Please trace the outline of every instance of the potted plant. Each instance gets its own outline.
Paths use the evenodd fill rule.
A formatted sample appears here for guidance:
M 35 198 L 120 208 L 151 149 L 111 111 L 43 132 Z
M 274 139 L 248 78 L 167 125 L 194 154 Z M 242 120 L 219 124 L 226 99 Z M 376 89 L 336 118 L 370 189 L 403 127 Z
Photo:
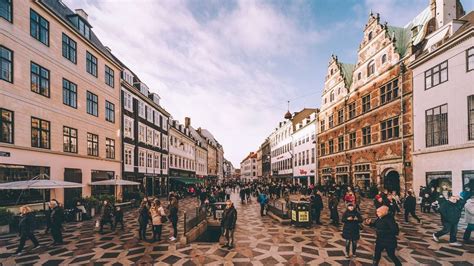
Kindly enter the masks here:
M 85 207 L 90 213 L 90 217 L 94 217 L 96 212 L 96 210 L 99 204 L 99 200 L 93 196 L 89 197 L 87 197 L 83 198 L 83 202 Z
M 0 234 L 8 234 L 10 231 L 10 223 L 12 222 L 13 218 L 13 213 L 8 210 L 9 209 L 4 208 L 0 208 Z

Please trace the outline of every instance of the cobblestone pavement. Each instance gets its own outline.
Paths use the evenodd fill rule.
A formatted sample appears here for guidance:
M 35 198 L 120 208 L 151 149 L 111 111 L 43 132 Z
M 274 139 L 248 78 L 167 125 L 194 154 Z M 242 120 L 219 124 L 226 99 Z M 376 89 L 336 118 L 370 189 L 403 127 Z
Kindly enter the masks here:
M 364 228 L 359 243 L 357 259 L 346 259 L 343 252 L 345 243 L 341 237 L 341 229 L 328 225 L 318 226 L 311 229 L 299 228 L 279 224 L 267 216 L 260 218 L 259 208 L 255 200 L 248 204 L 241 205 L 234 193 L 233 198 L 238 211 L 238 222 L 235 237 L 238 246 L 233 250 L 222 249 L 218 243 L 193 243 L 186 245 L 164 241 L 155 244 L 137 240 L 137 224 L 134 211 L 126 214 L 126 230 L 98 235 L 93 228 L 93 221 L 65 225 L 64 237 L 66 245 L 58 247 L 46 247 L 51 241 L 49 236 L 37 233 L 43 247 L 33 251 L 28 241 L 26 253 L 19 258 L 11 255 L 16 249 L 18 238 L 12 235 L 0 237 L 0 262 L 4 265 L 32 264 L 41 265 L 76 264 L 99 265 L 122 265 L 137 264 L 148 265 L 152 264 L 163 265 L 224 265 L 297 265 L 370 265 L 375 241 L 374 232 L 371 228 Z M 440 218 L 434 214 L 419 214 L 424 221 L 421 225 L 412 220 L 412 223 L 405 224 L 401 215 L 397 216 L 401 229 L 397 254 L 405 265 L 474 265 L 474 245 L 465 245 L 460 248 L 449 247 L 446 236 L 442 238 L 440 243 L 434 242 L 431 236 L 433 232 L 440 229 Z M 374 212 L 372 201 L 365 200 L 362 206 L 364 217 L 373 216 Z M 192 206 L 196 203 L 194 199 L 187 199 L 180 202 L 182 209 L 192 210 Z M 169 224 L 163 231 L 164 239 L 167 239 L 171 232 Z M 322 216 L 322 221 L 328 224 L 328 212 L 326 207 Z M 390 264 L 384 255 L 381 265 Z M 461 241 L 462 230 L 460 229 L 457 235 Z M 182 221 L 180 221 L 180 230 L 182 233 Z

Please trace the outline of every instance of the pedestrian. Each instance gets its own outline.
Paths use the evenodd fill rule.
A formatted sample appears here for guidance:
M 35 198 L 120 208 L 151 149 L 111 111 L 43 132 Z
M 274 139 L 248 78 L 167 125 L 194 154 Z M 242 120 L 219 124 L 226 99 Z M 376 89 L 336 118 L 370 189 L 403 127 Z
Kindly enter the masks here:
M 399 233 L 399 228 L 393 216 L 389 214 L 389 207 L 385 206 L 380 206 L 376 211 L 377 217 L 378 218 L 374 220 L 370 219 L 366 219 L 365 223 L 370 226 L 375 227 L 376 231 L 376 235 L 375 250 L 373 261 L 373 265 L 379 265 L 381 257 L 381 253 L 386 250 L 388 256 L 392 261 L 395 265 L 400 266 L 402 265 L 400 261 L 395 254 L 397 246 L 397 236 Z
M 268 204 L 268 198 L 264 191 L 262 191 L 259 195 L 257 199 L 257 201 L 260 205 L 260 212 L 261 216 L 263 216 L 265 215 L 264 212 L 265 209 L 267 204 Z
M 151 222 L 151 215 L 150 215 L 146 200 L 142 200 L 138 213 L 139 233 L 139 239 L 142 240 L 146 241 L 146 231 L 148 223 Z
M 39 248 L 40 246 L 38 241 L 34 235 L 33 232 L 34 216 L 31 212 L 31 209 L 27 206 L 24 206 L 20 207 L 20 216 L 21 214 L 20 220 L 18 226 L 20 241 L 19 245 L 15 253 L 15 255 L 20 256 L 23 254 L 22 251 L 25 245 L 27 239 L 30 239 L 34 245 L 34 246 L 33 250 Z
M 322 198 L 321 191 L 317 190 L 313 198 L 313 205 L 314 217 L 313 219 L 317 225 L 322 225 L 321 220 L 320 222 L 321 211 L 323 210 L 324 206 Z
M 177 230 L 178 218 L 178 211 L 179 213 L 178 204 L 178 200 L 177 202 L 176 198 L 172 198 L 168 207 L 169 214 L 169 218 L 171 222 L 173 229 L 173 235 L 168 239 L 171 241 L 175 241 L 177 240 L 178 228 Z
M 162 206 L 161 207 L 161 202 L 157 199 L 155 199 L 155 200 L 152 204 L 150 211 L 152 222 L 153 242 L 156 241 L 161 241 L 162 229 L 162 225 L 165 220 L 163 217 L 166 218 L 166 214 Z
M 241 199 L 241 203 L 244 204 L 245 202 L 245 194 L 246 196 L 245 192 L 245 189 L 243 188 L 241 188 L 239 194 Z
M 383 198 L 381 194 L 377 194 L 374 199 L 374 206 L 376 210 L 382 206 L 384 206 Z
M 232 202 L 233 201 L 227 200 L 226 203 L 226 207 L 223 213 L 221 224 L 222 231 L 226 239 L 226 244 L 222 247 L 227 247 L 229 250 L 233 248 L 235 243 L 234 242 L 234 233 L 236 225 L 237 217 L 237 212 Z
M 350 203 L 347 205 L 347 209 L 344 213 L 342 217 L 342 222 L 344 223 L 342 236 L 346 240 L 346 244 L 345 248 L 346 252 L 346 257 L 349 258 L 350 256 L 350 248 L 352 244 L 352 255 L 354 258 L 356 257 L 357 243 L 360 238 L 360 223 L 362 223 L 362 218 L 359 212 L 355 208 L 354 204 Z
M 328 206 L 330 211 L 330 216 L 331 224 L 337 226 L 339 226 L 339 222 L 338 205 L 339 202 L 337 197 L 333 194 L 330 194 L 328 202 Z
M 115 210 L 114 217 L 115 219 L 114 228 L 117 228 L 117 226 L 120 222 L 121 226 L 121 230 L 124 230 L 123 211 L 121 208 L 122 207 L 117 206 Z
M 472 242 L 470 239 L 471 233 L 474 229 L 474 194 L 471 194 L 470 199 L 468 199 L 464 207 L 465 211 L 465 219 L 467 226 L 463 236 L 464 243 L 471 244 Z
M 231 197 L 232 190 L 230 186 L 227 186 L 225 190 L 226 196 L 226 200 L 230 200 L 230 195 Z
M 48 202 L 47 210 L 46 208 L 45 213 L 46 220 L 45 218 L 46 227 L 44 233 L 45 234 L 49 234 L 51 227 L 51 221 L 50 216 L 51 218 L 51 213 L 52 211 L 50 206 Z
M 416 215 L 415 210 L 416 212 L 416 199 L 413 195 L 413 193 L 412 191 L 408 191 L 408 195 L 405 199 L 403 206 L 404 208 L 404 212 L 405 222 L 409 223 L 408 222 L 408 219 L 409 215 L 410 215 L 415 218 L 418 222 L 418 223 L 422 223 L 421 222 L 420 218 Z
M 64 213 L 62 209 L 57 201 L 53 199 L 54 200 L 51 200 L 49 204 L 51 209 L 51 214 L 49 218 L 50 218 L 51 233 L 53 240 L 53 245 L 59 245 L 63 244 L 62 231 L 61 233 L 62 228 L 62 224 L 64 220 Z
M 431 203 L 430 195 L 427 193 L 425 193 L 421 201 L 421 208 L 423 213 L 430 213 L 431 211 L 432 201 Z
M 113 215 L 113 208 L 110 203 L 106 200 L 104 200 L 102 208 L 102 212 L 100 220 L 100 226 L 99 233 L 102 234 L 103 232 L 103 226 L 106 224 L 110 225 L 111 230 L 114 230 Z
M 463 245 L 457 241 L 457 229 L 459 221 L 460 220 L 463 206 L 463 200 L 456 196 L 450 195 L 447 200 L 442 198 L 438 199 L 439 203 L 439 212 L 441 216 L 441 220 L 443 225 L 443 229 L 433 234 L 433 239 L 437 242 L 439 242 L 439 237 L 440 237 L 448 233 L 450 234 L 449 244 L 450 246 L 459 247 Z
M 389 208 L 389 214 L 395 217 L 395 214 L 400 213 L 400 210 L 395 199 L 394 199 L 392 194 L 388 194 L 387 197 L 388 204 L 387 205 Z

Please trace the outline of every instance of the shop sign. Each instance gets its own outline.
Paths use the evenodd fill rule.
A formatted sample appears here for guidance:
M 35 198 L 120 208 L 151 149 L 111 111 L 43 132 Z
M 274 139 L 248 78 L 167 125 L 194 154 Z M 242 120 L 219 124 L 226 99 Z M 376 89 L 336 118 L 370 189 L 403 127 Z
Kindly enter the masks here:
M 307 211 L 299 211 L 299 222 L 309 222 L 309 212 Z
M 295 210 L 290 211 L 292 212 L 292 219 L 293 221 L 297 221 L 297 214 Z

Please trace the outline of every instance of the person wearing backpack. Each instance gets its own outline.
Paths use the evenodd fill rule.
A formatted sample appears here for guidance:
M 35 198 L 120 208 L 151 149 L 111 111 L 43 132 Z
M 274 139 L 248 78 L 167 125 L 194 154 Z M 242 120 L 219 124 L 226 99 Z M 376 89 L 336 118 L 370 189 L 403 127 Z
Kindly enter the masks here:
M 262 190 L 262 193 L 260 193 L 257 199 L 257 201 L 260 205 L 260 215 L 263 216 L 265 215 L 264 212 L 266 205 L 268 202 L 268 198 L 266 194 Z

